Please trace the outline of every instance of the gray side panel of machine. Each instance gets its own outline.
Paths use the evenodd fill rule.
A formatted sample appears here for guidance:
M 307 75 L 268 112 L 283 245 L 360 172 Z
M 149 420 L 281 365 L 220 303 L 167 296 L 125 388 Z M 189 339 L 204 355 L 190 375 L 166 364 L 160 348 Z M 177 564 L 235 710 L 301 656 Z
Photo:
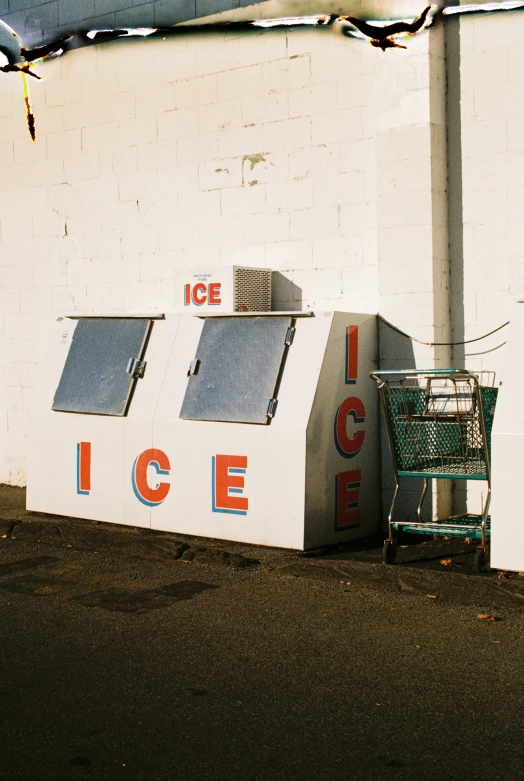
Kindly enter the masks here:
M 141 359 L 152 321 L 145 319 L 80 319 L 74 332 L 70 348 L 53 402 L 52 409 L 58 411 L 121 416 L 125 415 L 128 401 L 135 381 L 126 370 L 131 358 Z
M 289 317 L 261 318 L 223 318 L 205 320 L 197 352 L 198 372 L 190 376 L 180 415 L 183 419 L 237 422 L 264 424 L 268 422 L 267 412 L 269 403 L 275 392 L 286 347 L 286 337 L 293 320 Z

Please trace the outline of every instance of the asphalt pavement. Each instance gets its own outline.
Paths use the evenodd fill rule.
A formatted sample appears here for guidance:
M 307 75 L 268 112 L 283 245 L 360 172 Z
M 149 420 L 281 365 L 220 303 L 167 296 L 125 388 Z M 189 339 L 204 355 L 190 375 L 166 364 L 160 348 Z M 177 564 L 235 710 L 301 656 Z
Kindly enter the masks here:
M 281 567 L 214 565 L 182 560 L 149 561 L 141 557 L 25 541 L 15 535 L 0 540 L 0 779 L 47 781 L 57 779 L 208 780 L 437 781 L 449 779 L 524 779 L 523 717 L 524 613 L 513 605 L 494 609 L 491 603 L 462 604 L 417 590 L 393 590 L 361 582 L 300 577 Z
M 108 553 L 167 563 L 178 561 L 208 568 L 224 568 L 236 571 L 256 568 L 261 572 L 278 574 L 285 577 L 304 578 L 321 582 L 351 582 L 353 586 L 365 587 L 393 593 L 430 593 L 442 601 L 472 605 L 482 603 L 497 608 L 511 607 L 520 610 L 524 605 L 524 574 L 491 570 L 478 574 L 473 572 L 473 561 L 476 544 L 458 540 L 408 536 L 401 540 L 395 566 L 385 566 L 382 562 L 382 537 L 341 544 L 305 552 L 294 551 L 166 533 L 111 524 L 25 511 L 25 489 L 0 484 L 0 539 Z

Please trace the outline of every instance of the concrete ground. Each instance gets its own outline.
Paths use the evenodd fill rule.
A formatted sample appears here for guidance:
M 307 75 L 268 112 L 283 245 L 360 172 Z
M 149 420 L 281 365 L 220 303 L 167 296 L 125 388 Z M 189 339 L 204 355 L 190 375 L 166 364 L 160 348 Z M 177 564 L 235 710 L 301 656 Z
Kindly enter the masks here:
M 493 570 L 479 574 L 473 573 L 473 557 L 476 546 L 459 540 L 407 538 L 399 548 L 396 566 L 382 565 L 382 537 L 337 545 L 307 552 L 301 552 L 172 534 L 25 511 L 25 489 L 0 484 L 0 538 L 19 541 L 123 555 L 167 563 L 179 561 L 205 567 L 239 570 L 253 568 L 266 573 L 276 573 L 282 576 L 346 584 L 396 593 L 429 593 L 444 601 L 471 605 L 481 603 L 497 607 L 511 607 L 517 609 L 524 605 L 524 577 L 517 573 L 506 573 Z
M 68 779 L 155 781 L 281 781 L 441 781 L 467 779 L 523 778 L 524 576 L 493 572 L 473 575 L 471 547 L 443 540 L 400 548 L 398 566 L 382 565 L 380 539 L 301 553 L 166 534 L 25 512 L 23 490 L 5 486 L 0 488 L 0 781 L 50 781 Z
M 447 597 L 373 583 L 297 577 L 283 562 L 240 568 L 178 560 L 169 562 L 26 541 L 17 535 L 0 540 L 0 781 L 50 781 L 68 779 L 155 781 L 312 781 L 422 781 L 524 779 L 523 714 L 524 614 L 511 605 L 494 609 L 491 603 L 460 604 Z

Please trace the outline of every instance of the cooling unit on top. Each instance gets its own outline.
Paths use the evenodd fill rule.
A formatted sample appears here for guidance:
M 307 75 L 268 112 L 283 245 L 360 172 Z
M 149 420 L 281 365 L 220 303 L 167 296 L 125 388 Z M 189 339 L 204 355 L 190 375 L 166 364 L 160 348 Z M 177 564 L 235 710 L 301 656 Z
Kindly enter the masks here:
M 235 266 L 202 268 L 188 269 L 178 273 L 176 284 L 176 311 L 197 313 L 226 312 L 258 312 L 271 311 L 271 270 L 264 268 L 254 268 Z

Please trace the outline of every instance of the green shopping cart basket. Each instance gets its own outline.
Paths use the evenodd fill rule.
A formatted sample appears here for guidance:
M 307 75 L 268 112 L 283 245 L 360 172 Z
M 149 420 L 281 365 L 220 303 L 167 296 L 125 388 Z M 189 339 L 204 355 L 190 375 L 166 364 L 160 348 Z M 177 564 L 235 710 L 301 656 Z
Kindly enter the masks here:
M 491 432 L 498 389 L 482 383 L 483 377 L 494 373 L 486 372 L 478 374 L 460 369 L 434 369 L 436 370 L 378 371 L 369 373 L 378 385 L 395 475 L 395 490 L 388 518 L 388 535 L 383 548 L 383 561 L 388 564 L 395 563 L 397 544 L 396 534 L 401 531 L 460 538 L 469 538 L 479 540 L 474 560 L 474 569 L 479 572 L 488 562 L 490 529 L 489 508 L 491 497 Z M 433 479 L 449 479 L 482 480 L 487 481 L 487 495 L 480 515 L 467 514 L 436 521 L 423 521 L 422 516 L 422 505 L 427 492 L 428 480 Z M 417 521 L 402 522 L 392 519 L 400 487 L 400 477 L 423 477 L 423 488 L 417 511 Z

